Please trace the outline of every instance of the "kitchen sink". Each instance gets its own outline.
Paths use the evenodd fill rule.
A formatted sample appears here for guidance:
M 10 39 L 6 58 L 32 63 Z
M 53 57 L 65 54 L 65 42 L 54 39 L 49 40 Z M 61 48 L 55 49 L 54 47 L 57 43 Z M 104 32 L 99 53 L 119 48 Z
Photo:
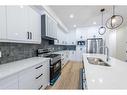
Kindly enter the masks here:
M 103 59 L 92 57 L 87 57 L 88 63 L 90 64 L 103 66 L 110 66 L 110 65 L 102 60 Z

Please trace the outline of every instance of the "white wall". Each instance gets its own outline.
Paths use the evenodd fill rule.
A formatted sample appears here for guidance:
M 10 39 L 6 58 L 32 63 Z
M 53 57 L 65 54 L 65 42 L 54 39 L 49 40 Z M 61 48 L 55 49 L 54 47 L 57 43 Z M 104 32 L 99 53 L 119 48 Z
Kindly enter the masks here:
M 109 55 L 113 57 L 116 57 L 116 30 L 111 30 L 113 31 L 109 30 L 108 33 L 108 35 L 106 37 L 107 45 L 109 48 Z
M 127 59 L 127 52 L 126 54 L 127 48 L 127 27 L 125 27 L 127 26 L 123 27 L 117 30 L 116 35 L 116 39 L 117 43 L 116 45 L 116 49 L 117 53 L 116 51 L 116 57 L 121 60 L 126 61 Z

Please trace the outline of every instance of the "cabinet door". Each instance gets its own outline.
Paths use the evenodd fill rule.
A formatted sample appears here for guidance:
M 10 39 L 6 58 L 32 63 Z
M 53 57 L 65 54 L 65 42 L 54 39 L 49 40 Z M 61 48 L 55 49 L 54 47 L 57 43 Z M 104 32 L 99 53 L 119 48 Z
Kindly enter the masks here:
M 74 50 L 70 50 L 72 51 L 68 51 L 70 52 L 70 56 L 69 59 L 72 60 L 76 60 L 75 57 L 76 59 L 76 54 Z
M 65 40 L 64 36 L 64 32 L 60 29 L 60 44 L 63 45 L 64 45 L 64 40 Z
M 28 39 L 27 35 L 28 37 L 27 33 L 27 29 L 26 31 L 27 27 L 27 21 L 28 23 L 27 18 L 27 9 L 24 5 L 24 7 L 16 6 L 7 6 L 7 39 L 12 40 L 17 40 L 26 41 Z
M 52 35 L 53 33 L 53 38 L 55 38 L 56 40 L 57 36 L 57 24 L 54 20 L 53 22 L 53 31 Z
M 49 34 L 49 26 L 48 22 L 49 24 L 49 19 L 48 15 L 45 15 L 45 20 L 46 28 L 45 32 L 46 30 L 46 36 L 50 35 Z
M 47 28 L 46 35 L 47 37 L 51 37 L 52 39 L 52 33 L 51 35 L 52 27 L 52 21 L 49 16 L 45 16 L 47 17 L 47 23 L 46 21 Z
M 31 32 L 31 37 L 33 38 L 29 39 L 34 42 L 41 43 L 41 15 L 34 10 L 32 8 L 28 7 L 28 17 L 27 15 L 28 19 L 28 31 Z
M 57 36 L 58 44 L 61 45 L 62 43 L 62 38 L 61 40 L 62 34 L 62 32 L 59 26 L 57 29 Z
M 60 37 L 61 38 L 60 28 L 56 26 L 57 27 L 56 30 L 56 39 L 58 40 L 55 40 L 55 44 L 58 45 L 62 44 L 61 43 Z
M 31 68 L 29 68 L 19 73 L 19 89 L 37 89 L 35 81 L 36 74 L 35 73 L 35 68 L 33 67 Z
M 50 17 L 50 24 L 49 22 L 50 28 L 49 26 L 50 30 L 49 32 L 51 37 L 53 38 L 54 34 L 52 33 L 54 33 L 53 28 L 53 24 L 54 24 L 52 19 Z
M 71 45 L 75 45 L 76 43 L 76 39 L 75 32 L 73 31 L 69 33 L 67 33 L 68 39 L 68 44 Z
M 56 23 L 50 16 L 46 15 L 46 36 L 52 38 L 56 38 L 57 34 L 56 33 L 57 29 L 56 31 L 57 27 L 57 24 Z
M 0 80 L 0 89 L 7 89 L 5 90 L 9 89 L 7 90 L 12 89 L 18 89 L 18 74 L 13 74 L 15 75 L 12 75 Z
M 6 7 L 4 6 L 0 6 L 0 39 L 6 39 L 6 12 L 5 14 L 6 10 Z

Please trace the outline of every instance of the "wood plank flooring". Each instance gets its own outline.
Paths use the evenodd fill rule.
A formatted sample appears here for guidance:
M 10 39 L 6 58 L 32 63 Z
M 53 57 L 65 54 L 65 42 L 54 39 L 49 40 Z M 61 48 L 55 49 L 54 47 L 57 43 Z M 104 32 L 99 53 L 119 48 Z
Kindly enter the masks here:
M 49 89 L 54 90 L 52 89 L 58 90 L 62 90 L 67 89 L 65 90 L 70 89 L 79 89 L 79 80 L 80 68 L 82 68 L 83 67 L 81 63 L 80 62 L 70 61 L 64 66 L 64 69 L 63 67 L 61 75 L 54 85 L 48 88 Z

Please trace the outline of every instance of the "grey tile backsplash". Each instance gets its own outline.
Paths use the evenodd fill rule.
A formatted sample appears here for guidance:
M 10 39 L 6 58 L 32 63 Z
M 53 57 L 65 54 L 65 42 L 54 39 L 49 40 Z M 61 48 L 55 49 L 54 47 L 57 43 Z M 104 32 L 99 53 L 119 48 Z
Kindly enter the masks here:
M 75 50 L 76 48 L 76 46 L 68 46 L 54 45 L 50 45 L 48 40 L 42 39 L 42 43 L 40 44 L 29 44 L 13 43 L 5 43 L 1 42 L 0 45 L 0 50 L 2 53 L 2 57 L 0 59 L 0 64 L 6 63 L 19 60 L 32 57 L 36 56 L 36 50 L 39 48 L 44 48 L 42 49 L 50 48 L 55 50 L 53 51 L 67 50 L 67 49 L 70 50 Z

